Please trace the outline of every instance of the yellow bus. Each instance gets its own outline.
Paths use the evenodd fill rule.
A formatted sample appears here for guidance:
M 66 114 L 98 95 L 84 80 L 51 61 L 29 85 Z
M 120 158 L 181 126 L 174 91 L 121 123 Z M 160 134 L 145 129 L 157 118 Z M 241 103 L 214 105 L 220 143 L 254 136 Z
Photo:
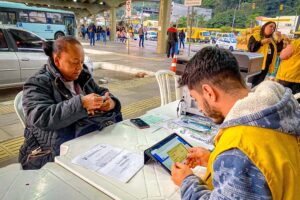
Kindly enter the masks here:
M 182 30 L 186 33 L 187 42 L 188 41 L 190 41 L 190 37 L 192 42 L 203 42 L 207 43 L 210 42 L 211 37 L 210 32 L 202 28 L 198 28 L 192 27 L 192 29 L 188 28 L 189 29 L 183 28 L 178 28 L 178 32 Z M 191 34 L 191 38 L 190 35 L 190 30 L 192 30 Z

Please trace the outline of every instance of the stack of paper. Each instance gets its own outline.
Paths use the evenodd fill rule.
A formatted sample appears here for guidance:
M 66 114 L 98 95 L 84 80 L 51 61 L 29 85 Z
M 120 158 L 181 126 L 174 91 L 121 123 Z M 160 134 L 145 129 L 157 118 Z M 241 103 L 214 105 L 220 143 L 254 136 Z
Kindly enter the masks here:
M 144 164 L 144 160 L 143 155 L 137 154 L 138 153 L 133 153 L 123 149 L 117 148 L 107 144 L 99 144 L 94 147 L 88 151 L 76 157 L 72 161 L 72 163 L 79 165 L 86 168 L 97 172 L 103 175 L 114 178 L 122 182 L 127 182 L 142 168 Z

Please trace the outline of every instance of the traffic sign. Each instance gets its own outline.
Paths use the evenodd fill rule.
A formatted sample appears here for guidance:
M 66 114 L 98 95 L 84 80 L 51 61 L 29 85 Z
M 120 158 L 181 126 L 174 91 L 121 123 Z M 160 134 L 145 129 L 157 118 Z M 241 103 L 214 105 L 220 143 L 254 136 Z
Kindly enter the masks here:
M 200 6 L 202 2 L 202 0 L 185 0 L 185 1 L 184 5 L 187 6 Z
M 127 0 L 126 3 L 125 10 L 126 8 L 126 17 L 131 17 L 131 0 Z

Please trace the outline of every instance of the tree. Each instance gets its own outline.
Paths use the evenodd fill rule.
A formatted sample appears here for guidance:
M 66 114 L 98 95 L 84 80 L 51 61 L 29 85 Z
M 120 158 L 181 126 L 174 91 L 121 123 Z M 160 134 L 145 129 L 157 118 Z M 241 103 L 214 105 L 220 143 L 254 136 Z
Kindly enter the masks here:
M 246 28 L 246 24 L 245 23 L 247 18 L 243 11 L 236 11 L 233 9 L 229 10 L 227 10 L 227 11 L 216 14 L 212 19 L 207 22 L 208 27 L 217 28 L 219 28 L 223 26 L 227 26 L 231 27 L 233 22 L 234 14 L 235 13 L 234 27 L 242 28 Z
M 223 26 L 232 26 L 233 16 L 236 8 L 236 11 L 234 27 L 241 28 L 249 27 L 255 25 L 255 17 L 260 16 L 274 17 L 281 15 L 295 15 L 296 13 L 300 14 L 300 0 L 202 0 L 202 7 L 213 8 L 213 14 L 212 19 L 207 22 L 207 27 L 212 27 L 219 28 Z M 280 4 L 283 4 L 283 9 L 281 12 L 279 9 Z M 256 5 L 253 8 L 253 2 Z
M 196 27 L 206 27 L 207 23 L 207 21 L 205 21 L 205 16 L 201 15 L 197 15 L 196 18 Z
M 222 26 L 221 28 L 220 26 L 221 32 L 231 32 L 232 28 L 233 27 L 227 26 Z
M 177 22 L 178 28 L 185 28 L 187 25 L 187 17 L 185 16 L 181 16 L 178 20 Z

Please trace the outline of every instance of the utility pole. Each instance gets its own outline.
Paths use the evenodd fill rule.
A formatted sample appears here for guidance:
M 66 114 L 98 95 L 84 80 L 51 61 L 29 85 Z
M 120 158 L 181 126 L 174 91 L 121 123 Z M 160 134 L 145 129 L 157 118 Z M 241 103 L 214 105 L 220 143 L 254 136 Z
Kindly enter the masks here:
M 141 21 L 142 26 L 143 25 L 143 21 L 144 11 L 144 2 L 143 0 L 142 12 Z
M 192 28 L 193 16 L 194 8 L 192 5 L 192 13 L 190 21 L 190 25 L 189 40 L 189 45 L 188 52 L 188 56 L 190 56 L 191 43 L 192 39 L 191 40 L 192 32 Z M 188 15 L 189 17 L 189 12 Z
M 240 9 L 241 0 L 239 0 L 238 9 L 239 11 Z
M 232 32 L 234 28 L 235 19 L 237 7 L 236 7 L 234 11 L 234 14 L 232 24 Z
M 187 32 L 189 24 L 190 16 L 189 15 L 190 11 L 190 7 L 188 5 L 187 11 L 187 15 L 186 28 L 186 32 Z

